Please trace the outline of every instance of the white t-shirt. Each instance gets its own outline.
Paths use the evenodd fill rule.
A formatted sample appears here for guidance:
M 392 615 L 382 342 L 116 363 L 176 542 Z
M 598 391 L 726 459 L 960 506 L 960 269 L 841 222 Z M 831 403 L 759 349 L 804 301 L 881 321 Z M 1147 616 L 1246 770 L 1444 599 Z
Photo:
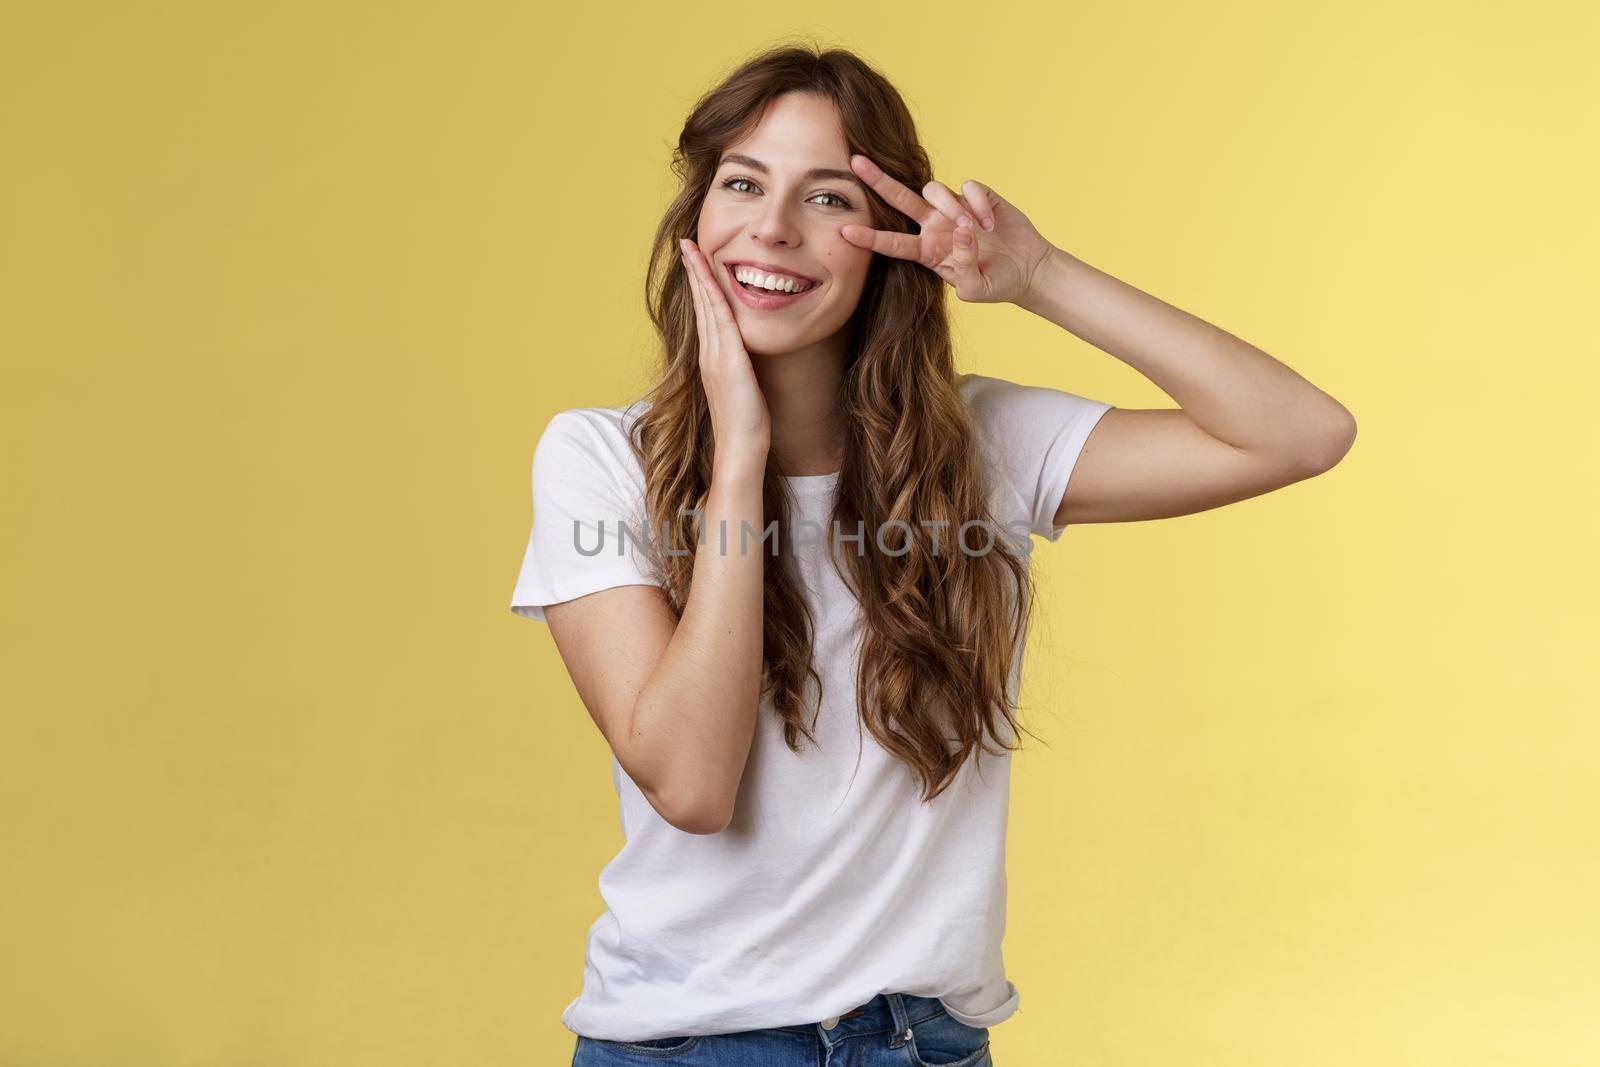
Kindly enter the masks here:
M 1001 952 L 1006 900 L 1005 850 L 1011 756 L 969 758 L 952 784 L 930 804 L 920 802 L 921 779 L 883 749 L 860 722 L 854 696 L 861 612 L 827 559 L 827 532 L 794 550 L 816 624 L 815 666 L 824 683 L 815 749 L 801 737 L 801 755 L 785 745 L 781 722 L 765 696 L 730 826 L 710 836 L 683 832 L 662 819 L 612 755 L 624 845 L 598 876 L 606 911 L 589 928 L 581 992 L 563 1011 L 562 1022 L 572 1032 L 592 1038 L 633 1041 L 805 1024 L 836 1016 L 889 991 L 939 998 L 952 1017 L 975 1028 L 995 1025 L 1017 1011 L 1019 992 L 1005 976 Z M 624 434 L 647 402 L 623 408 L 577 408 L 555 414 L 539 441 L 532 461 L 533 526 L 510 607 L 519 615 L 543 620 L 543 607 L 623 584 L 657 584 L 643 547 L 619 533 L 618 522 L 644 537 L 644 476 Z M 998 524 L 1056 541 L 1065 530 L 1052 519 L 1090 430 L 1112 405 L 1055 389 L 967 373 L 958 380 L 993 468 L 991 506 Z M 799 508 L 791 517 L 798 529 L 828 531 L 837 473 L 789 478 Z M 895 550 L 904 532 L 888 529 L 883 544 Z M 980 552 L 985 538 L 974 529 L 965 543 Z M 1013 696 L 1022 667 L 1019 654 L 1011 681 Z

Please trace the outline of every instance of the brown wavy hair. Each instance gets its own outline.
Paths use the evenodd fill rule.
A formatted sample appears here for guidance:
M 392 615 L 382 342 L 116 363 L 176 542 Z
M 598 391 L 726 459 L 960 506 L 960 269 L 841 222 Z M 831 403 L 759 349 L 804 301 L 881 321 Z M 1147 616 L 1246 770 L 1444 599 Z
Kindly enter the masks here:
M 927 802 L 945 790 L 987 734 L 1009 752 L 1018 727 L 1007 685 L 1034 598 L 1029 571 L 1005 536 L 995 536 L 990 552 L 949 550 L 963 523 L 982 518 L 994 532 L 976 429 L 957 387 L 943 279 L 919 263 L 876 254 L 849 329 L 851 338 L 839 400 L 847 426 L 846 451 L 832 518 L 843 531 L 869 530 L 866 551 L 834 553 L 834 566 L 862 609 L 864 630 L 855 692 L 862 722 L 884 748 L 919 775 Z M 662 553 L 653 535 L 649 553 L 674 611 L 682 616 L 691 583 L 698 522 L 686 509 L 705 509 L 713 465 L 714 435 L 699 371 L 695 312 L 677 241 L 695 237 L 699 212 L 724 149 L 752 130 L 772 100 L 788 92 L 818 93 L 835 104 L 850 151 L 864 154 L 913 191 L 934 178 L 907 105 L 886 78 L 848 50 L 786 43 L 748 58 L 694 105 L 678 137 L 671 168 L 682 184 L 655 232 L 645 283 L 647 308 L 661 340 L 663 366 L 630 435 L 645 474 L 648 529 L 665 532 L 673 553 Z M 785 537 L 764 570 L 762 689 L 783 721 L 786 744 L 798 753 L 800 736 L 817 743 L 806 720 L 805 682 L 823 684 L 812 663 L 813 624 Z M 765 518 L 788 531 L 792 496 L 770 456 L 763 488 Z M 911 220 L 867 190 L 874 228 L 915 233 Z M 884 533 L 884 542 L 901 556 L 872 550 L 873 533 L 895 519 L 905 541 Z M 929 521 L 946 520 L 934 553 Z

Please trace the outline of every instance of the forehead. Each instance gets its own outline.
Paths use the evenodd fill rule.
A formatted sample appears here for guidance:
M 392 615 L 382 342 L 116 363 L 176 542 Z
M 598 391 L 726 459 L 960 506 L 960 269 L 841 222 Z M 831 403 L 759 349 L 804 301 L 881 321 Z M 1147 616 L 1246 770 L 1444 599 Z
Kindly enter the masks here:
M 734 152 L 753 157 L 780 171 L 824 165 L 848 169 L 849 152 L 837 110 L 830 100 L 811 93 L 789 92 L 770 102 L 757 125 L 742 139 L 727 145 L 723 154 Z

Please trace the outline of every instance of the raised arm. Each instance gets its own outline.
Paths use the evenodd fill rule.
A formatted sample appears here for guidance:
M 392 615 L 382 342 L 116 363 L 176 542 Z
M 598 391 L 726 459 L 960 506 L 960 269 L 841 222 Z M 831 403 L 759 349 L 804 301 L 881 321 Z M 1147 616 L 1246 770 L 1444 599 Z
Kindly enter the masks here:
M 1046 318 L 1140 371 L 1181 405 L 1174 409 L 1114 409 L 1104 414 L 1087 439 L 1055 517 L 1057 525 L 1159 518 L 1197 512 L 1264 493 L 1330 469 L 1354 443 L 1356 421 L 1344 406 L 1278 360 L 1225 331 L 1094 268 L 1050 244 L 1017 207 L 982 182 L 967 181 L 960 196 L 939 181 L 929 181 L 918 195 L 860 154 L 851 167 L 884 200 L 919 224 L 916 235 L 847 224 L 840 232 L 848 241 L 886 255 L 922 263 L 950 284 L 964 302 L 1012 302 Z
M 1057 525 L 1163 518 L 1198 512 L 1262 494 L 1328 470 L 1346 454 L 1356 437 L 1355 419 L 1344 406 L 1283 363 L 1237 337 L 1052 247 L 1016 302 L 1141 371 L 1181 406 L 1169 409 L 1112 409 L 1102 417 L 1087 441 L 1056 516 Z
M 547 606 L 545 615 L 560 653 L 582 700 L 625 771 L 665 821 L 688 833 L 719 833 L 732 818 L 733 803 L 753 739 L 759 694 L 762 628 L 762 558 L 758 551 L 722 553 L 717 532 L 726 523 L 731 547 L 742 522 L 761 530 L 762 470 L 720 469 L 708 494 L 703 520 L 710 534 L 696 547 L 694 578 L 681 620 L 675 620 L 662 590 L 648 585 L 623 585 Z
M 763 481 L 770 440 L 770 417 L 733 317 L 698 248 L 689 243 L 685 255 L 699 330 L 701 373 L 711 411 L 715 445 L 714 470 L 701 521 L 705 535 L 695 549 L 693 578 L 681 618 L 675 621 L 660 589 L 637 584 L 620 585 L 546 607 L 545 616 L 577 690 L 622 766 L 661 816 L 686 833 L 709 834 L 726 828 L 754 737 L 762 671 L 765 556 L 760 541 L 743 548 L 742 532 L 763 530 Z

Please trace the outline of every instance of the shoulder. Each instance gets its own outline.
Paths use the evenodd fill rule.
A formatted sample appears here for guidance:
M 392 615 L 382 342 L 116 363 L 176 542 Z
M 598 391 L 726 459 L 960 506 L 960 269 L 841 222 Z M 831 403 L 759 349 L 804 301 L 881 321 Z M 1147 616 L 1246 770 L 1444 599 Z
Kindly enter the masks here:
M 1038 428 L 1039 421 L 1057 425 L 1065 417 L 1096 417 L 1113 406 L 1108 403 L 1052 387 L 1023 384 L 996 377 L 968 373 L 958 376 L 957 386 L 972 412 L 979 429 L 987 434 L 1001 436 L 1025 435 Z
M 996 445 L 1019 427 L 1019 421 L 1030 418 L 1030 387 L 1001 378 L 973 373 L 965 373 L 957 378 L 957 388 L 971 412 L 974 428 L 984 440 L 985 445 Z
M 639 471 L 639 464 L 630 439 L 632 429 L 638 418 L 648 407 L 648 402 L 639 401 L 622 407 L 580 407 L 565 409 L 554 414 L 543 429 L 535 449 L 535 467 L 572 469 L 574 463 L 580 468 L 599 468 L 629 478 Z
M 965 374 L 958 377 L 958 389 L 970 408 L 976 431 L 1002 462 L 1025 465 L 1047 451 L 1078 445 L 1113 404 L 1048 386 L 1022 384 L 985 375 Z
M 988 376 L 967 373 L 958 379 L 958 388 L 969 405 L 981 450 L 1010 486 L 1033 531 L 1054 541 L 1062 528 L 1054 527 L 1053 518 L 1077 459 L 1095 425 L 1113 404 L 1048 386 L 1028 385 Z
M 533 450 L 533 486 L 535 494 L 548 494 L 633 501 L 645 492 L 645 473 L 630 438 L 635 423 L 648 407 L 648 402 L 638 402 L 616 408 L 567 408 L 552 415 Z
M 985 417 L 993 415 L 1015 396 L 1015 391 L 1019 388 L 1015 383 L 999 378 L 973 373 L 965 373 L 957 376 L 956 382 L 958 391 L 975 416 Z M 980 422 L 986 422 L 987 418 L 980 418 Z

